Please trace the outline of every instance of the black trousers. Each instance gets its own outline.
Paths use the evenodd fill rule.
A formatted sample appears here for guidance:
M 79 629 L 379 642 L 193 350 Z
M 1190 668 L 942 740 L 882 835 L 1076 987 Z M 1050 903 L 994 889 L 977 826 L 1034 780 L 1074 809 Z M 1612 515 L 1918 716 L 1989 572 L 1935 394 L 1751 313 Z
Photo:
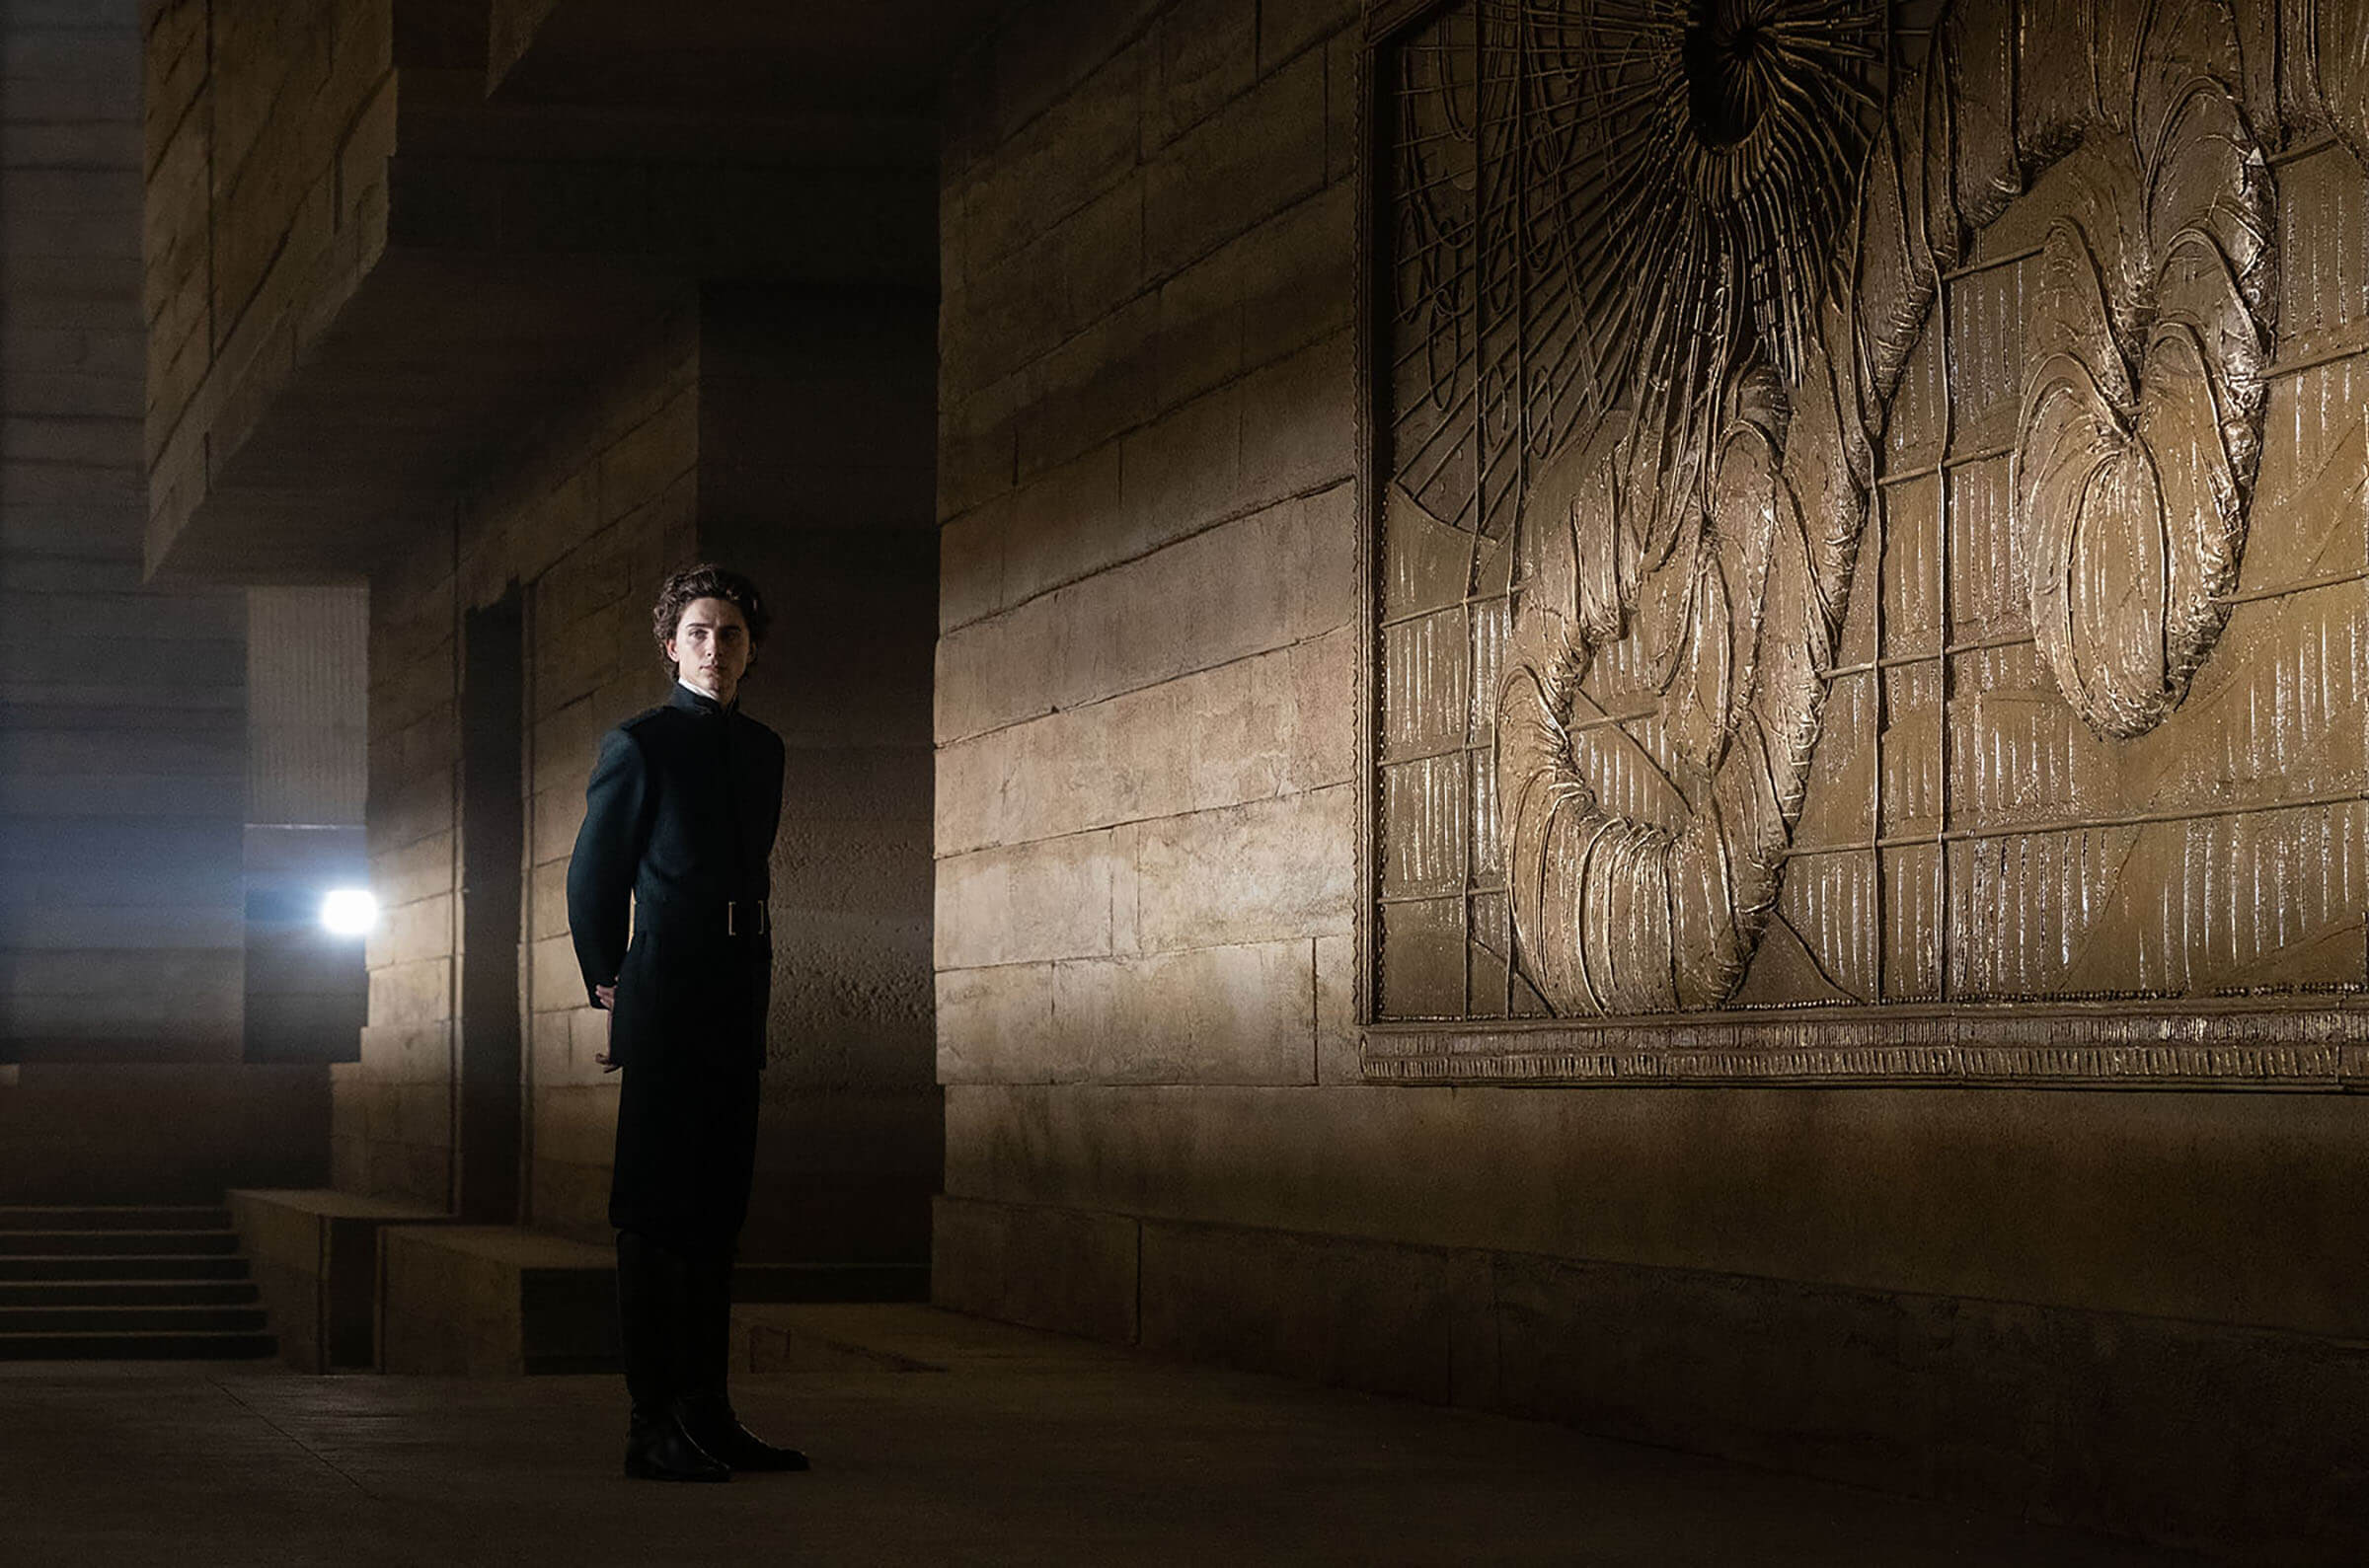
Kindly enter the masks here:
M 729 1403 L 726 1398 L 732 1268 L 751 1189 L 758 1119 L 759 1064 L 755 1059 L 724 1064 L 690 1058 L 687 1051 L 624 1069 L 609 1215 L 618 1232 L 618 1293 L 622 1349 L 629 1393 L 637 1413 L 655 1420 L 677 1401 Z
M 685 1245 L 660 1241 L 635 1230 L 618 1232 L 618 1290 L 623 1365 L 635 1414 L 655 1420 L 678 1401 L 729 1409 L 727 1388 L 733 1249 L 731 1242 Z
M 730 1251 L 741 1229 L 749 1203 L 758 1131 L 761 1066 L 755 1059 L 724 1063 L 701 1061 L 686 1051 L 625 1068 L 620 1092 L 609 1217 L 614 1229 L 641 1232 L 682 1252 Z

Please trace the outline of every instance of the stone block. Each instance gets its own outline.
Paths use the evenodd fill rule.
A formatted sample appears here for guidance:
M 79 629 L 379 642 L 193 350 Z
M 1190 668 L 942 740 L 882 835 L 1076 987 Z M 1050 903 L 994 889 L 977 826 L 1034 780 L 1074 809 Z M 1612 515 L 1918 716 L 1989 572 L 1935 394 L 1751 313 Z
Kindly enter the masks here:
M 449 829 L 408 842 L 400 847 L 374 853 L 371 859 L 371 882 L 383 904 L 391 906 L 410 902 L 451 888 L 454 869 L 452 835 Z
M 373 1026 L 423 1023 L 447 1017 L 450 1004 L 450 960 L 447 956 L 387 963 L 371 969 L 369 1013 Z
M 451 1183 L 451 1151 L 440 1145 L 416 1146 L 373 1138 L 367 1152 L 368 1187 L 375 1194 L 439 1206 L 448 1203 Z M 382 1328 L 381 1345 L 386 1344 Z
M 570 857 L 586 811 L 583 781 L 537 793 L 532 799 L 530 815 L 530 852 L 536 864 L 541 865 L 563 862 Z M 587 782 L 591 769 L 588 757 L 581 770 Z M 630 712 L 620 713 L 619 718 L 631 716 Z
M 570 1238 L 595 1245 L 614 1243 L 614 1231 L 608 1222 L 608 1202 L 612 1171 L 606 1158 L 599 1165 L 583 1165 L 537 1158 L 530 1163 L 537 1225 Z
M 1181 0 L 1161 13 L 1149 32 L 1141 138 L 1147 153 L 1161 148 L 1250 87 L 1258 72 L 1259 7 L 1255 0 Z
M 1081 577 L 1112 558 L 1111 534 L 1120 519 L 1123 446 L 1113 444 L 1092 451 L 1070 464 L 1032 477 L 1013 493 L 999 558 L 999 582 L 994 608 L 1010 607 L 1054 586 Z
M 453 905 L 450 893 L 440 893 L 412 902 L 384 907 L 378 930 L 372 935 L 372 955 L 387 964 L 405 964 L 449 954 L 453 945 Z
M 941 969 L 936 976 L 937 1078 L 944 1083 L 1008 1082 L 1019 1079 L 1052 1082 L 1057 1078 L 1052 1070 L 1029 1071 L 1026 1065 L 1045 1054 L 1053 1037 L 1053 963 L 1037 962 L 969 969 Z
M 400 1142 L 419 1148 L 448 1146 L 451 1141 L 455 1108 L 449 1084 L 438 1083 L 412 1083 L 395 1085 L 391 1099 L 394 1116 L 394 1133 Z
M 940 750 L 937 842 L 941 854 L 1052 838 L 1125 822 L 1204 811 L 1338 784 L 1350 776 L 1353 754 L 1355 636 L 1343 632 L 974 737 Z
M 1047 958 L 1107 954 L 1111 950 L 1112 895 L 1115 857 L 1110 833 L 1097 833 L 1004 849 L 984 850 L 940 859 L 937 872 L 934 962 L 941 969 L 971 968 Z
M 293 345 L 277 330 L 284 314 L 298 304 L 312 267 L 330 248 L 334 237 L 333 189 L 329 170 L 299 170 L 276 158 L 252 161 L 235 186 L 220 195 L 214 206 L 213 322 L 219 364 L 234 368 L 220 422 L 243 436 L 260 414 L 260 410 L 241 411 L 237 400 L 271 398 L 292 370 Z M 260 384 L 241 362 L 254 353 L 267 373 Z
M 576 1008 L 555 1017 L 565 1016 L 569 1022 L 565 1066 L 538 1064 L 538 1083 L 556 1087 L 581 1086 L 602 1083 L 614 1084 L 616 1080 L 602 1069 L 596 1059 L 607 1052 L 610 1019 L 607 1011 L 587 1006 Z
M 354 227 L 375 231 L 383 241 L 387 213 L 388 166 L 397 149 L 398 102 L 395 76 L 390 72 L 373 85 L 336 153 L 340 188 L 345 198 L 339 214 L 340 228 Z
M 1290 1083 L 1310 1082 L 1313 1074 L 1314 985 L 1312 945 L 1293 940 L 1132 957 L 1062 962 L 1054 966 L 1052 1049 L 1045 1076 L 1057 1082 L 1078 1068 L 1089 1082 L 1136 1083 Z M 1026 1075 L 1031 1065 L 1024 1060 L 1013 1065 Z
M 620 1080 L 614 1075 L 600 1075 L 595 1068 L 593 1083 L 537 1085 L 534 1109 L 534 1157 L 573 1165 L 609 1167 L 613 1160 Z
M 954 1310 L 1031 1326 L 1130 1344 L 1136 1336 L 1139 1232 L 1137 1222 L 1126 1216 L 981 1202 L 951 1196 L 938 1198 L 933 1214 L 932 1304 Z
M 538 636 L 538 657 L 529 709 L 539 718 L 594 692 L 647 644 L 639 640 L 647 621 L 639 608 L 620 600 L 591 612 L 573 624 Z
M 1348 624 L 1356 607 L 1352 490 L 1344 485 L 1319 496 L 1296 499 L 1207 531 L 1031 601 L 1006 615 L 950 633 L 938 644 L 936 735 L 942 745 L 1034 715 L 1069 709 L 1317 636 Z
M 2328 1541 L 2358 1537 L 2369 1523 L 2369 1477 L 2325 1463 L 2325 1432 L 2349 1422 L 2369 1381 L 2369 1361 L 2325 1341 L 2222 1325 L 1979 1300 L 1853 1291 L 1775 1280 L 1499 1256 L 1494 1267 L 1505 1407 L 1610 1436 L 1769 1464 L 1885 1490 L 1935 1495 L 2118 1532 L 2190 1539 L 2243 1533 Z
M 1349 335 L 1342 334 L 1255 372 L 1242 383 L 1241 481 L 1247 502 L 1337 485 L 1353 477 L 1355 462 L 1355 383 Z
M 371 1115 L 392 1115 L 391 1102 L 383 1097 L 397 1085 L 445 1083 L 452 1071 L 451 1032 L 449 1023 L 439 1020 L 425 1024 L 408 1025 L 368 1024 L 362 1034 L 363 1083 L 372 1096 Z M 392 1121 L 374 1125 L 374 1136 L 391 1136 Z
M 602 734 L 632 713 L 608 713 L 586 699 L 563 705 L 534 724 L 531 751 L 533 772 L 528 785 L 535 793 L 585 787 Z
M 1166 276 L 1276 211 L 1314 192 L 1326 183 L 1325 129 L 1326 72 L 1324 55 L 1310 54 L 1281 69 L 1150 160 L 1145 214 L 1145 263 L 1151 276 Z
M 699 453 L 699 405 L 695 390 L 677 393 L 655 413 L 623 435 L 601 455 L 599 466 L 600 494 L 598 515 L 602 521 L 615 520 L 657 496 L 696 466 Z
M 444 709 L 452 700 L 452 642 L 449 636 L 420 655 L 391 664 L 372 656 L 370 723 L 374 734 L 398 731 Z
M 611 1371 L 617 1363 L 614 1249 L 522 1229 L 474 1226 L 414 1227 L 395 1225 L 380 1230 L 383 1305 L 380 1337 L 382 1371 L 399 1374 L 486 1376 Z
M 1032 399 L 1017 420 L 1016 476 L 1022 481 L 1066 462 L 1146 421 L 1155 410 L 1157 362 L 1151 350 L 1158 323 L 1158 298 L 1147 293 L 1109 313 L 1032 364 L 1028 372 Z
M 563 934 L 534 941 L 530 947 L 531 959 L 530 999 L 536 1008 L 573 1008 L 583 1004 L 584 991 L 572 940 Z
M 1831 1284 L 2236 1323 L 2338 1339 L 2363 1339 L 2359 1259 L 2319 1250 L 2310 1240 L 2361 1223 L 2361 1106 L 2344 1096 L 2189 1094 L 2094 1096 L 1998 1091 L 1940 1095 L 1914 1090 L 1715 1089 L 1569 1095 L 1501 1087 L 1427 1093 L 1360 1088 L 960 1088 L 948 1091 L 949 1191 L 1013 1201 L 1116 1208 L 1315 1232 L 1369 1232 L 1382 1215 L 1397 1238 Z
M 1165 409 L 1243 373 L 1351 328 L 1355 243 L 1354 190 L 1336 184 L 1288 207 L 1170 277 L 1160 290 L 1159 402 Z
M 1138 293 L 1142 282 L 1142 218 L 1145 182 L 1140 172 L 1131 172 L 1112 187 L 1001 260 L 976 265 L 961 288 L 950 287 L 941 308 L 939 380 L 946 400 L 955 401 L 1033 361 Z
M 142 104 L 146 137 L 144 168 L 155 168 L 163 143 L 182 126 L 208 88 L 210 68 L 206 50 L 209 4 L 204 0 L 172 0 L 157 6 L 147 20 L 142 48 L 143 80 Z
M 1361 14 L 1358 0 L 1261 0 L 1259 9 L 1259 65 L 1261 72 L 1274 70 L 1314 44 L 1347 32 L 1354 38 L 1352 28 Z
M 1010 530 L 1015 494 L 1007 490 L 975 508 L 946 522 L 941 529 L 939 615 L 941 632 L 948 632 L 992 613 L 1002 606 L 1003 558 Z
M 1356 1239 L 1146 1220 L 1142 1225 L 1140 1344 L 1157 1352 L 1438 1403 L 1494 1404 L 1499 1385 L 1490 1257 L 1483 1251 L 1421 1248 Z
M 444 1215 L 420 1206 L 394 1203 L 353 1192 L 319 1189 L 232 1189 L 225 1198 L 244 1252 L 250 1258 L 283 1359 L 300 1371 L 318 1374 L 338 1370 L 371 1368 L 376 1362 L 378 1228 L 387 1224 L 441 1224 Z
M 1144 823 L 1137 862 L 1140 941 L 1148 951 L 1346 933 L 1353 925 L 1356 790 L 1345 784 L 1248 805 Z
M 997 260 L 1109 187 L 1135 166 L 1138 153 L 1144 51 L 1140 44 L 1119 51 L 1098 67 L 1073 91 L 1061 96 L 977 167 L 964 206 L 968 252 L 973 265 Z
M 1308 1082 L 1313 1069 L 1312 949 L 1302 940 L 1146 956 L 1013 965 L 939 974 L 939 1071 L 942 1083 L 1283 1083 Z
M 1011 489 L 1016 480 L 1018 415 L 1027 399 L 1026 376 L 1016 372 L 955 403 L 942 412 L 938 441 L 938 514 L 942 520 L 963 513 Z
M 1082 570 L 1122 560 L 1246 510 L 1242 472 L 1243 406 L 1239 381 L 1209 392 L 1125 437 L 1120 450 L 1121 493 L 1115 515 L 1092 535 L 1081 535 L 1073 549 Z
M 567 935 L 569 929 L 566 883 L 568 862 L 562 859 L 535 865 L 529 877 L 527 934 L 531 940 Z

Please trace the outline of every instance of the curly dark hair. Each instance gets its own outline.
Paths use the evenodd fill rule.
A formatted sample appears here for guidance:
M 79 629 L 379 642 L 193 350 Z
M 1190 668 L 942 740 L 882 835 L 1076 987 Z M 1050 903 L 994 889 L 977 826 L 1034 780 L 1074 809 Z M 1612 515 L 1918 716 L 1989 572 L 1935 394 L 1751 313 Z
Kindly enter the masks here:
M 652 610 L 653 635 L 661 661 L 671 672 L 676 667 L 666 653 L 666 643 L 673 638 L 685 610 L 695 601 L 707 597 L 725 600 L 739 609 L 747 624 L 752 654 L 763 643 L 772 618 L 759 589 L 747 575 L 712 562 L 698 562 L 675 571 L 663 580 Z

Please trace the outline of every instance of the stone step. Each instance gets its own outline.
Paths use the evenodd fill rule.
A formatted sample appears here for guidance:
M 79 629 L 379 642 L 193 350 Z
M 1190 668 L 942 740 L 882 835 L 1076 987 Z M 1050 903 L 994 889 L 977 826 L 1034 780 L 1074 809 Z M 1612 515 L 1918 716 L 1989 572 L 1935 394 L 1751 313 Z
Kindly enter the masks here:
M 270 1358 L 276 1355 L 275 1337 L 268 1332 L 191 1330 L 143 1330 L 119 1332 L 64 1331 L 0 1334 L 0 1361 L 62 1360 L 247 1360 Z
M 231 1228 L 228 1209 L 218 1206 L 38 1206 L 0 1205 L 0 1232 L 187 1231 L 217 1231 Z
M 0 1281 L 0 1307 L 89 1306 L 246 1306 L 259 1302 L 259 1287 L 251 1280 L 232 1279 L 171 1278 L 151 1279 L 75 1279 Z
M 237 1233 L 229 1230 L 95 1230 L 0 1232 L 0 1256 L 121 1255 L 234 1255 L 238 1249 Z
M 234 1253 L 208 1255 L 165 1254 L 0 1254 L 0 1282 L 48 1281 L 73 1281 L 248 1280 L 249 1260 Z
M 111 1333 L 164 1331 L 221 1331 L 262 1332 L 266 1318 L 261 1307 L 189 1304 L 131 1305 L 75 1305 L 0 1307 L 0 1338 L 17 1335 L 67 1332 Z

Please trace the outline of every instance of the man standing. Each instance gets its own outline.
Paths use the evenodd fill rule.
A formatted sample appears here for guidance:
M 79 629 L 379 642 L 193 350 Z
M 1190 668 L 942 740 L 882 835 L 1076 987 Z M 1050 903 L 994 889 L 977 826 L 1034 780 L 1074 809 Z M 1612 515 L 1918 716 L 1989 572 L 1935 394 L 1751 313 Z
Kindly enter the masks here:
M 567 882 L 573 944 L 592 1003 L 612 1012 L 605 1071 L 623 1071 L 609 1220 L 617 1230 L 622 1350 L 632 1409 L 624 1469 L 630 1477 L 677 1481 L 725 1481 L 734 1469 L 804 1470 L 804 1456 L 761 1442 L 738 1423 L 726 1393 L 731 1267 L 751 1189 L 771 969 L 768 864 L 781 814 L 784 747 L 776 733 L 737 710 L 736 694 L 770 621 L 755 584 L 738 573 L 702 563 L 671 574 L 654 604 L 653 634 L 677 683 L 668 703 L 631 718 L 603 736 Z

